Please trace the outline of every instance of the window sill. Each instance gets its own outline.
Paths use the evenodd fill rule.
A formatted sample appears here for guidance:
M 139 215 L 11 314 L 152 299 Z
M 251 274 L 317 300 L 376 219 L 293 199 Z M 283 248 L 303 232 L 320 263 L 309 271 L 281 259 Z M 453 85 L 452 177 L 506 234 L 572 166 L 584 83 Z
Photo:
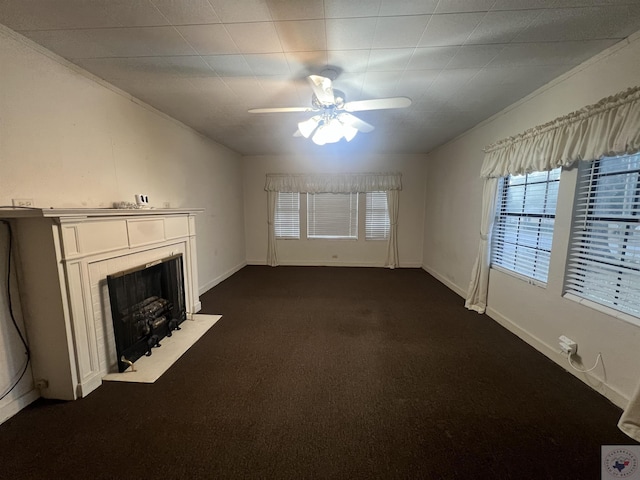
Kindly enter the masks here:
M 509 276 L 513 277 L 530 285 L 545 289 L 546 289 L 547 285 L 546 283 L 532 278 L 505 268 L 499 266 L 495 266 L 491 265 L 490 269 L 496 270 Z
M 336 240 L 338 241 L 357 242 L 361 240 L 358 238 L 348 238 L 316 237 L 309 237 L 305 238 L 299 237 L 276 237 L 276 240 L 280 241 L 281 240 L 289 241 L 290 240 L 328 240 L 332 241 Z M 367 242 L 379 242 L 381 243 L 390 241 L 388 238 L 365 238 L 364 241 Z
M 636 326 L 640 326 L 640 318 L 631 315 L 614 309 L 610 307 L 596 303 L 594 301 L 583 298 L 571 293 L 564 293 L 563 298 L 577 303 L 607 315 L 621 320 Z
M 358 238 L 335 237 L 307 237 L 306 240 L 315 241 L 343 241 L 354 242 L 358 241 Z
M 308 237 L 304 238 L 300 237 L 299 238 L 287 237 L 276 237 L 277 241 L 331 241 L 343 241 L 356 242 L 360 239 L 356 238 L 344 238 L 322 237 Z

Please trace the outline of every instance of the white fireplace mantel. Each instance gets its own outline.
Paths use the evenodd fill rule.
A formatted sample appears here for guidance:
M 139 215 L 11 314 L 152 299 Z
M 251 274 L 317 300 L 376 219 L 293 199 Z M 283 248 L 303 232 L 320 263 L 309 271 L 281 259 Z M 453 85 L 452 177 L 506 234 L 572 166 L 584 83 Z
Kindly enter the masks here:
M 188 315 L 197 313 L 201 307 L 198 293 L 195 216 L 204 209 L 149 209 L 131 210 L 109 209 L 1 209 L 0 218 L 11 219 L 16 243 L 20 298 L 32 359 L 32 372 L 44 398 L 72 400 L 86 395 L 101 385 L 103 376 L 112 371 L 116 362 L 113 332 L 106 275 L 181 253 L 184 259 L 185 298 Z

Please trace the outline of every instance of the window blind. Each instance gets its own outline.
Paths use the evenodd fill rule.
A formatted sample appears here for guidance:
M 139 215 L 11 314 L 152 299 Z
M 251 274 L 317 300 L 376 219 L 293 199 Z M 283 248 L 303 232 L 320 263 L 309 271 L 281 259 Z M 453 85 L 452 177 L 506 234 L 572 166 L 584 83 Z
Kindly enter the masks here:
M 607 157 L 591 162 L 581 162 L 579 172 L 567 270 L 565 277 L 565 291 L 625 313 L 640 317 L 640 154 L 627 156 Z
M 308 238 L 341 238 L 358 239 L 358 193 L 317 193 L 313 194 L 309 193 L 307 196 L 307 234 Z
M 384 191 L 366 192 L 365 236 L 366 240 L 387 240 L 389 236 L 390 225 L 387 201 L 387 193 Z
M 524 175 L 502 177 L 498 186 L 498 198 L 492 238 L 491 259 L 491 266 L 504 268 L 543 283 L 547 281 L 559 182 L 561 169 L 557 168 L 547 172 L 535 172 Z
M 274 225 L 275 234 L 276 238 L 285 239 L 300 239 L 300 219 L 299 208 L 300 202 L 299 193 L 289 192 L 278 192 L 275 214 Z

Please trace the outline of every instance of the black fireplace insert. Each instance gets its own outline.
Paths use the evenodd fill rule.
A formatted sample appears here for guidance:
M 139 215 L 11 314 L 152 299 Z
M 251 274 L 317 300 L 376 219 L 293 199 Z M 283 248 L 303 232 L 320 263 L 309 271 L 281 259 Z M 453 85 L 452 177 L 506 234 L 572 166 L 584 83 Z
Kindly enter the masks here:
M 152 348 L 161 347 L 160 341 L 166 336 L 171 336 L 174 330 L 179 330 L 181 324 L 186 318 L 183 265 L 182 253 L 107 276 L 119 370 L 123 372 L 132 363 L 144 355 L 151 356 Z

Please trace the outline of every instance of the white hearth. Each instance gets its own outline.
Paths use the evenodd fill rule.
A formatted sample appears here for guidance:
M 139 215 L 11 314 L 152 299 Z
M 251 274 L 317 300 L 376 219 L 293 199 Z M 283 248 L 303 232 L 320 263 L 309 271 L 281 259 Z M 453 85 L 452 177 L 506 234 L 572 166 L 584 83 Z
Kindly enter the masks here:
M 180 325 L 181 330 L 174 332 L 172 336 L 163 338 L 161 347 L 153 350 L 152 356 L 143 356 L 136 361 L 133 366 L 120 373 L 110 373 L 104 376 L 102 380 L 138 383 L 153 383 L 163 374 L 222 317 L 218 315 L 194 314 L 191 319 L 185 321 Z
M 40 390 L 44 398 L 71 400 L 85 396 L 100 385 L 104 376 L 117 371 L 115 345 L 106 277 L 110 274 L 178 254 L 183 254 L 186 307 L 188 318 L 200 310 L 197 274 L 195 216 L 202 209 L 134 210 L 102 209 L 36 209 L 32 210 L 1 210 L 0 217 L 12 219 L 18 256 L 19 288 L 25 324 L 32 354 L 32 368 L 35 381 L 48 385 Z

